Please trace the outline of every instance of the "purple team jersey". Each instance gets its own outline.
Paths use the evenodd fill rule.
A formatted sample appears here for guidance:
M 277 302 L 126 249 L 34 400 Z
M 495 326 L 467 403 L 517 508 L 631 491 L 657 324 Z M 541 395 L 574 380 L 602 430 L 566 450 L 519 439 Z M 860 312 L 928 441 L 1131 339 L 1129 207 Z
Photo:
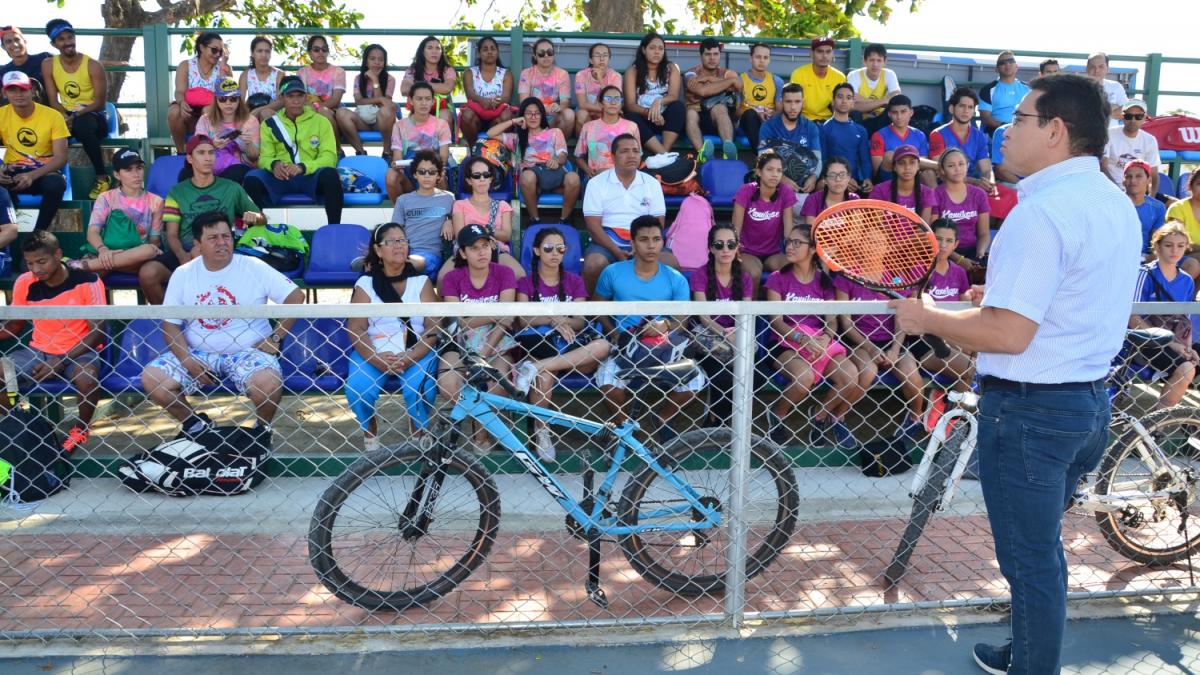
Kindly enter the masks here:
M 816 274 L 812 280 L 807 282 L 800 281 L 788 267 L 770 274 L 765 284 L 765 288 L 777 292 L 783 301 L 820 301 L 836 299 L 834 286 L 823 287 L 820 281 L 820 273 Z M 825 317 L 817 315 L 786 315 L 783 320 L 790 325 L 795 326 L 803 325 L 819 330 L 825 327 Z M 778 341 L 780 336 L 775 336 Z
M 815 217 L 821 213 L 825 208 L 825 196 L 823 192 L 814 192 L 808 194 L 800 213 L 802 217 Z M 846 196 L 848 201 L 856 200 L 860 198 L 858 194 L 853 192 L 848 191 Z
M 747 183 L 738 189 L 733 199 L 734 203 L 742 206 L 745 212 L 741 235 L 741 248 L 744 252 L 761 257 L 781 252 L 783 235 L 783 210 L 791 208 L 798 200 L 794 191 L 787 184 L 780 184 L 774 200 L 770 202 L 759 199 L 753 199 L 757 187 L 757 183 Z
M 442 288 L 443 296 L 449 296 L 458 297 L 461 302 L 468 303 L 495 303 L 500 301 L 499 296 L 504 290 L 516 290 L 516 282 L 515 273 L 507 266 L 497 263 L 489 263 L 489 270 L 487 279 L 482 288 L 475 288 L 470 280 L 469 268 L 463 267 L 453 269 L 446 274 L 443 280 Z
M 716 298 L 707 298 L 707 288 L 708 280 L 706 267 L 692 271 L 689 275 L 689 288 L 692 293 L 706 293 L 706 300 L 732 300 L 732 285 L 722 285 L 718 279 L 716 286 Z M 742 299 L 747 300 L 753 299 L 753 290 L 752 279 L 748 273 L 742 272 Z M 735 324 L 732 316 L 714 316 L 714 321 L 725 327 L 731 327 Z
M 867 339 L 873 342 L 886 342 L 894 336 L 894 322 L 891 314 L 883 315 L 853 315 L 851 318 L 854 325 Z M 841 276 L 837 276 L 834 281 L 835 288 L 847 294 L 849 300 L 856 301 L 886 301 L 891 299 L 889 296 L 866 288 Z
M 561 284 L 564 296 L 564 302 L 572 302 L 580 298 L 586 299 L 587 295 L 583 280 L 580 276 L 564 270 Z M 559 302 L 558 295 L 559 286 L 551 286 L 546 284 L 544 280 L 539 278 L 539 301 L 545 303 Z M 518 280 L 516 286 L 518 294 L 522 294 L 533 299 L 532 276 L 525 276 Z
M 958 231 L 958 248 L 974 248 L 978 240 L 977 225 L 981 214 L 990 212 L 988 195 L 980 188 L 973 185 L 967 185 L 967 194 L 962 202 L 954 202 L 943 184 L 935 189 L 934 217 L 944 218 L 956 223 Z
M 868 198 L 892 202 L 904 207 L 920 215 L 916 208 L 915 191 L 906 196 L 897 193 L 897 198 L 893 201 L 891 197 L 891 181 L 886 181 L 873 187 Z M 936 207 L 936 198 L 934 190 L 924 185 L 918 184 L 921 194 L 922 209 Z
M 963 294 L 970 286 L 967 275 L 964 269 L 953 262 L 949 262 L 947 272 L 943 274 L 938 273 L 936 267 L 931 275 L 926 292 L 936 301 L 954 301 L 961 300 Z

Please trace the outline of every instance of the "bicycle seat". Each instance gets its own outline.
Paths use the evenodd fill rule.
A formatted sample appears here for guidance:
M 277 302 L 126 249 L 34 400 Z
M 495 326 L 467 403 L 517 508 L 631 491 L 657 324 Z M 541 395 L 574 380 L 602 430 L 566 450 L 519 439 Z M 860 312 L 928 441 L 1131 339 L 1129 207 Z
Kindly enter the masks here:
M 677 382 L 681 384 L 694 378 L 697 373 L 697 366 L 695 361 L 691 359 L 683 359 L 659 365 L 625 368 L 617 371 L 616 376 L 622 380 L 648 380 L 659 382 L 667 380 Z
M 1175 337 L 1173 332 L 1164 328 L 1141 328 L 1128 330 L 1125 337 L 1126 343 L 1137 351 L 1147 348 L 1162 348 L 1174 341 Z

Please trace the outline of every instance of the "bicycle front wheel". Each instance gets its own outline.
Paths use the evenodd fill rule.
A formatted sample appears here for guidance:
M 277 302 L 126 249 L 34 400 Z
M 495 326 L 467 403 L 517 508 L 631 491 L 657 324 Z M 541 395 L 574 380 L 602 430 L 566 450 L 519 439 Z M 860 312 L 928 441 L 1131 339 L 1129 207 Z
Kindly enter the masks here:
M 500 515 L 499 495 L 490 476 L 474 459 L 452 452 L 435 461 L 432 451 L 423 451 L 411 445 L 393 449 L 385 448 L 362 457 L 346 469 L 323 494 L 314 511 L 309 533 L 309 560 L 322 583 L 341 600 L 368 610 L 401 610 L 442 597 L 467 578 L 486 557 L 495 541 Z
M 729 429 L 699 429 L 682 434 L 665 449 L 664 467 L 697 491 L 701 503 L 714 507 L 723 515 L 719 527 L 693 530 L 656 530 L 621 536 L 621 546 L 632 567 L 645 579 L 672 592 L 688 596 L 723 592 L 729 563 L 729 513 L 732 434 Z M 745 491 L 745 517 L 747 524 L 747 579 L 756 576 L 783 550 L 796 525 L 799 493 L 792 467 L 779 448 L 768 440 L 751 437 L 751 464 Z M 666 516 L 663 511 L 687 503 L 681 494 L 654 470 L 646 466 L 627 485 L 617 510 L 622 525 L 654 527 L 695 522 L 702 518 L 695 509 Z
M 940 505 L 941 499 L 948 487 L 948 480 L 968 434 L 968 425 L 966 420 L 959 420 L 933 460 L 929 475 L 925 483 L 914 496 L 914 501 L 909 521 L 905 529 L 892 559 L 884 574 L 889 587 L 895 585 L 906 574 L 911 556 L 932 514 Z
M 1095 489 L 1097 496 L 1128 496 L 1136 501 L 1121 512 L 1096 512 L 1095 516 L 1108 543 L 1125 558 L 1147 565 L 1166 565 L 1183 559 L 1200 547 L 1200 508 L 1197 504 L 1197 478 L 1200 474 L 1200 409 L 1189 407 L 1174 407 L 1153 413 L 1141 421 L 1150 437 L 1174 470 L 1155 475 L 1143 457 L 1151 452 L 1140 435 L 1132 427 L 1107 450 L 1101 464 Z M 1149 495 L 1156 492 L 1164 494 L 1153 499 Z M 1180 532 L 1186 514 L 1187 528 Z

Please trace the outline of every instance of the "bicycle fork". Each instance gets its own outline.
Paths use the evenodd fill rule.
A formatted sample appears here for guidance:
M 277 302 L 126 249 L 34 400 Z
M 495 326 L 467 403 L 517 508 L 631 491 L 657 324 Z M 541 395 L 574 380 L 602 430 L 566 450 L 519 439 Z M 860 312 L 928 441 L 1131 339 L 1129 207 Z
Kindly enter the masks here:
M 426 534 L 433 519 L 432 510 L 440 494 L 446 475 L 444 460 L 448 458 L 449 448 L 440 445 L 428 461 L 422 463 L 421 471 L 398 524 L 403 540 L 412 541 L 420 538 Z M 452 429 L 451 434 L 458 433 Z

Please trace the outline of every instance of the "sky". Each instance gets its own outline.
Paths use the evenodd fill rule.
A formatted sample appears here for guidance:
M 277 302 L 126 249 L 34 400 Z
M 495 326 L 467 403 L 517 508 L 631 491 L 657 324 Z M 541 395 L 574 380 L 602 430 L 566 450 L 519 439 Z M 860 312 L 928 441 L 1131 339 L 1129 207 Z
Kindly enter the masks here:
M 1195 26 L 1200 17 L 1200 7 L 1192 0 L 1157 0 L 1133 4 L 1100 1 L 1006 0 L 985 3 L 978 0 L 924 0 L 916 13 L 897 8 L 886 26 L 861 17 L 856 23 L 865 40 L 889 43 L 932 44 L 989 49 L 999 48 L 1083 52 L 1104 51 L 1114 54 L 1144 54 L 1158 51 L 1167 56 L 1195 56 Z M 343 0 L 347 6 L 366 13 L 372 25 L 446 27 L 458 13 L 468 11 L 477 24 L 491 23 L 485 9 L 495 16 L 516 12 L 521 0 L 481 0 L 473 10 L 466 10 L 461 0 L 437 3 L 409 2 L 382 3 L 375 0 Z M 39 26 L 55 16 L 64 16 L 80 27 L 101 27 L 100 0 L 68 0 L 64 10 L 40 0 L 4 2 L 3 22 L 24 26 Z M 1171 89 L 1200 89 L 1200 66 L 1165 67 L 1163 87 Z M 390 52 L 406 60 L 416 41 L 398 39 L 386 42 Z M 1160 110 L 1178 106 L 1200 111 L 1200 98 L 1170 99 Z M 687 17 L 684 0 L 663 0 L 670 13 Z M 98 52 L 99 38 L 80 38 L 80 49 L 94 54 Z M 30 35 L 31 50 L 47 49 L 46 40 L 39 35 Z M 1130 7 L 1154 7 L 1155 12 L 1129 11 Z M 249 44 L 234 44 L 236 54 Z M 154 9 L 155 3 L 147 2 L 147 9 Z

